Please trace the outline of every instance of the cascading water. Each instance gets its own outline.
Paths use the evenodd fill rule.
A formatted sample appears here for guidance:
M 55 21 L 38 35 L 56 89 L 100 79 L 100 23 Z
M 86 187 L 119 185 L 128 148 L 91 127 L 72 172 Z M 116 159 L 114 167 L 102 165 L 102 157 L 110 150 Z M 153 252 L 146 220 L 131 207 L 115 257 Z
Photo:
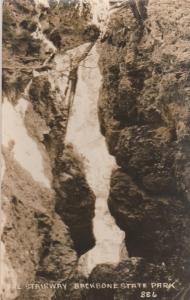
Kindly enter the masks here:
M 120 260 L 122 242 L 124 238 L 124 234 L 117 226 L 109 211 L 107 204 L 107 197 L 108 199 L 111 172 L 116 165 L 114 158 L 109 153 L 107 149 L 105 140 L 100 132 L 98 116 L 98 104 L 99 92 L 102 80 L 98 64 L 99 59 L 96 44 L 79 66 L 78 71 L 78 80 L 71 114 L 68 125 L 65 143 L 72 143 L 78 152 L 84 159 L 86 163 L 86 174 L 87 180 L 91 188 L 94 192 L 96 196 L 95 215 L 93 222 L 94 234 L 96 241 L 95 247 L 87 253 L 82 256 L 79 263 L 79 267 L 85 275 L 88 275 L 97 264 L 106 263 L 117 264 Z M 108 5 L 108 1 L 92 1 L 92 12 L 94 15 L 93 20 L 98 21 L 99 12 L 104 4 L 104 12 L 107 12 Z
M 95 45 L 88 56 L 79 67 L 78 74 L 78 82 L 72 110 L 72 114 L 69 121 L 66 138 L 65 142 L 73 144 L 77 150 L 84 158 L 86 162 L 86 174 L 88 183 L 94 192 L 96 196 L 95 216 L 93 224 L 94 226 L 94 233 L 96 240 L 96 246 L 81 258 L 82 270 L 88 274 L 97 264 L 104 263 L 118 263 L 120 259 L 120 255 L 121 245 L 124 238 L 124 234 L 116 225 L 114 220 L 110 214 L 107 205 L 107 200 L 109 192 L 110 175 L 115 165 L 114 159 L 108 152 L 104 138 L 100 133 L 98 116 L 97 113 L 97 104 L 101 82 L 101 76 L 98 67 L 98 55 L 96 49 Z

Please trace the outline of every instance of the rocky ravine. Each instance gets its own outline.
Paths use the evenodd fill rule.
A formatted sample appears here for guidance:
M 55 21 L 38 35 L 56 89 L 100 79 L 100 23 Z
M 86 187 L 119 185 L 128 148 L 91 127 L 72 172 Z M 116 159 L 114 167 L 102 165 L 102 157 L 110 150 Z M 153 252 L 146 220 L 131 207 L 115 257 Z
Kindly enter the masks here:
M 84 291 L 74 290 L 69 286 L 67 291 L 50 289 L 28 290 L 25 284 L 36 282 L 45 283 L 81 281 L 104 282 L 176 282 L 176 289 L 155 291 L 159 300 L 189 299 L 190 222 L 189 217 L 189 92 L 189 40 L 190 6 L 188 0 L 182 0 L 179 7 L 178 0 L 168 1 L 161 0 L 135 1 L 123 2 L 120 9 L 113 10 L 106 30 L 99 36 L 99 29 L 91 23 L 98 20 L 86 0 L 81 8 L 80 2 L 54 1 L 41 5 L 31 0 L 5 0 L 3 7 L 3 117 L 3 133 L 2 236 L 1 257 L 3 268 L 1 272 L 2 292 L 2 300 L 16 299 L 23 300 L 36 299 L 130 300 L 140 299 L 140 290 L 105 289 Z M 65 145 L 65 137 L 78 82 L 78 68 L 93 48 L 95 41 L 99 56 L 99 66 L 103 80 L 100 92 L 98 109 L 101 132 L 105 137 L 110 154 L 115 157 L 118 167 L 112 174 L 108 203 L 110 211 L 120 229 L 126 233 L 125 244 L 130 258 L 126 259 L 126 252 L 119 265 L 107 264 L 97 265 L 87 279 L 78 270 L 79 257 L 94 247 L 93 221 L 96 196 L 89 185 L 84 159 L 73 145 Z

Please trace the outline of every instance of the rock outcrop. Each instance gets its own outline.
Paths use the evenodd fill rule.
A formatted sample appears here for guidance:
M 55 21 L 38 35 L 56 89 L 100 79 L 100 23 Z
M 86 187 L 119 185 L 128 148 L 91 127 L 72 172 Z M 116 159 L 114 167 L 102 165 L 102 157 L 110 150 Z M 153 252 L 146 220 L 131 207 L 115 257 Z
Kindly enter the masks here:
M 189 155 L 187 150 L 189 143 L 189 58 L 189 35 L 186 29 L 189 23 L 189 7 L 187 1 L 182 1 L 179 7 L 177 1 L 167 2 L 149 0 L 142 3 L 145 13 L 143 17 L 139 6 L 140 0 L 137 7 L 141 22 L 129 5 L 122 5 L 118 12 L 112 15 L 108 29 L 100 45 L 100 60 L 99 64 L 104 78 L 99 103 L 99 115 L 102 132 L 105 136 L 110 153 L 116 157 L 118 168 L 112 175 L 110 196 L 108 201 L 111 212 L 120 228 L 126 232 L 126 245 L 130 257 L 142 257 L 147 263 L 153 263 L 155 268 L 163 263 L 173 279 L 186 286 L 189 279 L 189 260 L 190 254 L 189 239 L 190 235 L 189 224 Z M 172 299 L 172 295 L 164 296 L 160 295 L 159 299 Z M 139 269 L 133 272 L 131 276 L 138 276 Z M 135 293 L 131 299 L 137 299 Z M 129 279 L 129 273 L 124 279 Z M 118 272 L 114 278 L 119 277 Z M 151 274 L 151 269 L 146 271 Z
M 57 198 L 56 209 L 57 213 L 61 216 L 64 222 L 69 226 L 72 238 L 74 242 L 75 248 L 78 254 L 81 255 L 85 253 L 95 245 L 95 240 L 92 229 L 93 229 L 92 221 L 94 214 L 95 194 L 91 191 L 85 178 L 85 174 L 84 167 L 82 163 L 82 158 L 76 155 L 76 154 L 70 145 L 63 152 L 62 156 L 59 160 L 59 165 L 56 166 L 56 170 L 60 172 L 58 178 L 55 177 L 55 189 L 57 193 Z
M 3 5 L 3 94 L 7 107 L 4 122 L 4 174 L 2 188 L 3 197 L 2 206 L 4 221 L 2 232 L 2 238 L 4 253 L 3 259 L 2 296 L 4 300 L 15 299 L 51 299 L 60 297 L 66 299 L 71 299 L 76 293 L 79 298 L 81 292 L 73 291 L 69 286 L 66 292 L 63 288 L 55 290 L 49 287 L 44 288 L 31 288 L 27 285 L 36 283 L 41 284 L 62 283 L 80 277 L 77 270 L 78 257 L 93 247 L 95 242 L 92 227 L 95 197 L 86 180 L 82 159 L 74 150 L 71 145 L 67 148 L 64 143 L 69 115 L 69 110 L 64 97 L 64 88 L 67 92 L 67 84 L 71 84 L 71 99 L 77 80 L 77 66 L 86 54 L 86 50 L 78 57 L 79 51 L 73 54 L 74 63 L 68 73 L 67 65 L 60 71 L 56 70 L 56 58 L 69 55 L 67 51 L 77 48 L 86 43 L 90 49 L 99 35 L 99 31 L 96 26 L 90 24 L 90 14 L 88 6 L 83 7 L 79 14 L 79 7 L 74 2 L 70 5 L 64 1 L 59 3 L 51 1 L 49 8 L 42 5 L 36 5 L 35 1 L 18 1 L 6 0 Z M 22 126 L 23 131 L 28 138 L 33 141 L 36 151 L 32 153 L 32 149 L 25 150 L 26 143 L 18 126 Z M 38 169 L 37 160 L 42 163 L 43 183 L 37 180 L 40 175 L 33 178 Z M 11 118 L 17 119 L 11 129 L 12 123 Z M 40 158 L 34 157 L 38 151 Z M 28 161 L 23 162 L 26 156 Z M 19 162 L 16 158 L 20 155 Z M 66 80 L 64 81 L 64 71 Z M 25 168 L 28 164 L 29 169 Z
M 87 292 L 87 299 L 93 300 L 98 299 L 124 300 L 129 299 L 129 300 L 145 298 L 145 293 L 147 292 L 150 298 L 156 298 L 164 300 L 172 299 L 172 298 L 176 293 L 174 289 L 169 290 L 166 288 L 151 289 L 151 283 L 156 283 L 160 282 L 167 281 L 170 274 L 164 265 L 161 266 L 152 264 L 143 259 L 137 258 L 132 258 L 120 263 L 117 267 L 109 265 L 100 265 L 95 268 L 91 274 L 88 281 L 101 286 L 97 289 L 92 289 Z M 105 288 L 105 284 L 111 285 L 112 287 Z

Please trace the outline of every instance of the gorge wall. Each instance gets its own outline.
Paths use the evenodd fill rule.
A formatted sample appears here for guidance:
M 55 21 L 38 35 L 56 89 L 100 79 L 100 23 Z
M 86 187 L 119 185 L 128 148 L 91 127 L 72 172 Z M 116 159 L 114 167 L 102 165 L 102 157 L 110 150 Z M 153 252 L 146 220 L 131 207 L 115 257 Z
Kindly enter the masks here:
M 4 170 L 2 186 L 2 214 L 4 221 L 2 230 L 1 281 L 1 299 L 52 299 L 52 297 L 74 298 L 71 291 L 64 292 L 64 288 L 55 290 L 51 288 L 41 289 L 30 289 L 27 284 L 38 283 L 62 283 L 78 277 L 77 265 L 79 256 L 94 246 L 95 241 L 92 229 L 92 221 L 94 214 L 95 197 L 86 180 L 82 160 L 72 147 L 64 144 L 65 137 L 72 98 L 76 85 L 78 64 L 88 53 L 100 33 L 96 27 L 89 25 L 91 17 L 87 5 L 79 12 L 80 7 L 74 3 L 52 1 L 49 5 L 39 5 L 32 1 L 9 1 L 4 1 L 3 8 L 3 100 L 2 108 L 3 116 L 3 154 Z M 84 49 L 78 50 L 81 45 Z
M 141 289 L 74 289 L 72 282 L 99 283 L 175 282 L 175 288 L 156 290 L 158 300 L 190 299 L 190 252 L 189 139 L 190 135 L 189 128 L 189 70 L 190 44 L 189 40 L 190 12 L 189 1 L 166 0 L 110 1 L 110 10 L 108 19 L 109 1 L 61 1 L 5 0 L 3 6 L 3 111 L 2 204 L 1 286 L 1 296 L 3 300 L 55 299 L 100 300 L 140 300 Z M 108 221 L 109 235 L 107 246 L 111 248 L 111 238 L 115 243 L 115 234 L 125 232 L 125 241 L 117 264 L 111 260 L 102 264 L 100 260 L 87 278 L 80 270 L 81 258 L 91 253 L 96 256 L 96 237 L 93 229 L 98 187 L 94 189 L 89 179 L 84 154 L 88 145 L 67 138 L 67 131 L 72 122 L 73 108 L 86 114 L 94 105 L 92 98 L 80 98 L 81 103 L 88 103 L 88 109 L 74 105 L 78 92 L 82 67 L 87 75 L 85 83 L 90 95 L 98 91 L 99 85 L 93 89 L 91 78 L 101 76 L 102 84 L 99 92 L 98 111 L 100 131 L 97 141 L 105 141 L 113 164 L 108 201 L 109 210 L 117 225 Z M 26 286 L 30 283 L 68 283 L 67 289 L 62 288 L 30 289 Z M 93 178 L 93 166 L 97 173 L 102 161 L 93 162 L 90 174 Z M 99 71 L 95 70 L 90 55 L 95 55 L 93 59 L 99 60 Z M 90 134 L 94 134 L 93 119 L 88 119 Z M 79 122 L 74 129 L 81 136 L 80 126 Z M 90 151 L 103 149 L 94 144 Z
M 112 14 L 107 31 L 100 46 L 100 67 L 104 79 L 99 100 L 99 115 L 102 132 L 105 136 L 110 153 L 116 157 L 118 169 L 112 173 L 111 186 L 108 202 L 110 210 L 118 225 L 126 234 L 126 246 L 130 257 L 140 257 L 138 270 L 132 271 L 132 275 L 134 282 L 138 278 L 150 281 L 155 279 L 155 274 L 162 281 L 167 278 L 177 282 L 179 290 L 181 285 L 188 287 L 189 277 L 189 233 L 189 153 L 188 149 L 189 145 L 189 34 L 184 27 L 188 27 L 190 20 L 188 16 L 190 9 L 188 1 L 182 1 L 179 8 L 178 1 L 157 1 L 136 1 L 137 5 L 131 12 L 131 7 L 120 9 L 120 14 Z M 121 281 L 122 276 L 128 277 L 129 268 L 133 268 L 130 260 L 116 268 L 115 279 Z M 114 299 L 139 299 L 138 293 L 125 298 L 125 293 L 117 295 L 117 291 Z M 159 295 L 158 299 L 173 299 L 172 293 L 177 291 L 172 290 Z M 188 299 L 189 295 L 187 290 L 182 297 L 179 293 L 179 299 Z M 97 268 L 97 274 L 101 273 L 101 267 Z

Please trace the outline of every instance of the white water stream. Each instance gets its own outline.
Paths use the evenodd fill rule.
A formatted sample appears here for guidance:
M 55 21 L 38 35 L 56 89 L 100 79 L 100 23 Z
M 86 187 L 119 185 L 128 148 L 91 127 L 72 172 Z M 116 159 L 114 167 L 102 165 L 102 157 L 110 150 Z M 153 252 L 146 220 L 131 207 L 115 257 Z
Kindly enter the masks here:
M 69 120 L 65 143 L 72 143 L 78 152 L 85 159 L 86 173 L 86 177 L 89 185 L 94 192 L 96 197 L 95 212 L 95 216 L 93 222 L 93 227 L 96 244 L 94 248 L 80 258 L 79 267 L 84 274 L 88 275 L 97 264 L 106 263 L 117 264 L 121 259 L 121 255 L 122 243 L 124 239 L 124 233 L 119 229 L 110 213 L 107 205 L 107 201 L 109 193 L 111 172 L 116 165 L 115 160 L 109 153 L 106 145 L 105 138 L 101 135 L 98 117 L 98 101 L 102 78 L 100 72 L 98 65 L 99 56 L 95 45 L 86 58 L 81 63 L 78 70 L 78 78 L 76 91 L 72 108 L 72 112 Z M 106 25 L 109 19 L 109 0 L 85 0 L 91 4 L 92 20 L 100 29 L 103 34 L 106 29 Z M 60 67 L 63 71 L 65 66 L 67 70 L 69 65 L 65 60 L 69 58 L 58 57 L 57 62 L 57 72 Z M 84 44 L 68 53 L 68 57 L 74 55 L 74 58 L 78 53 L 80 57 L 80 51 L 85 52 L 88 46 Z M 81 7 L 84 0 L 79 0 Z
M 83 271 L 87 276 L 97 264 L 104 263 L 117 263 L 120 261 L 121 245 L 124 238 L 124 234 L 116 225 L 114 220 L 110 214 L 107 204 L 107 200 L 109 192 L 110 181 L 110 177 L 112 170 L 116 165 L 114 158 L 108 153 L 104 137 L 100 133 L 99 123 L 97 109 L 98 111 L 97 105 L 102 78 L 98 66 L 98 54 L 95 46 L 94 46 L 87 57 L 80 65 L 78 72 L 78 80 L 76 92 L 72 109 L 72 113 L 69 121 L 66 138 L 66 143 L 72 143 L 80 154 L 84 157 L 86 164 L 86 174 L 87 180 L 91 188 L 94 192 L 96 196 L 95 215 L 93 222 L 96 244 L 94 248 L 84 255 L 81 259 L 80 264 Z

